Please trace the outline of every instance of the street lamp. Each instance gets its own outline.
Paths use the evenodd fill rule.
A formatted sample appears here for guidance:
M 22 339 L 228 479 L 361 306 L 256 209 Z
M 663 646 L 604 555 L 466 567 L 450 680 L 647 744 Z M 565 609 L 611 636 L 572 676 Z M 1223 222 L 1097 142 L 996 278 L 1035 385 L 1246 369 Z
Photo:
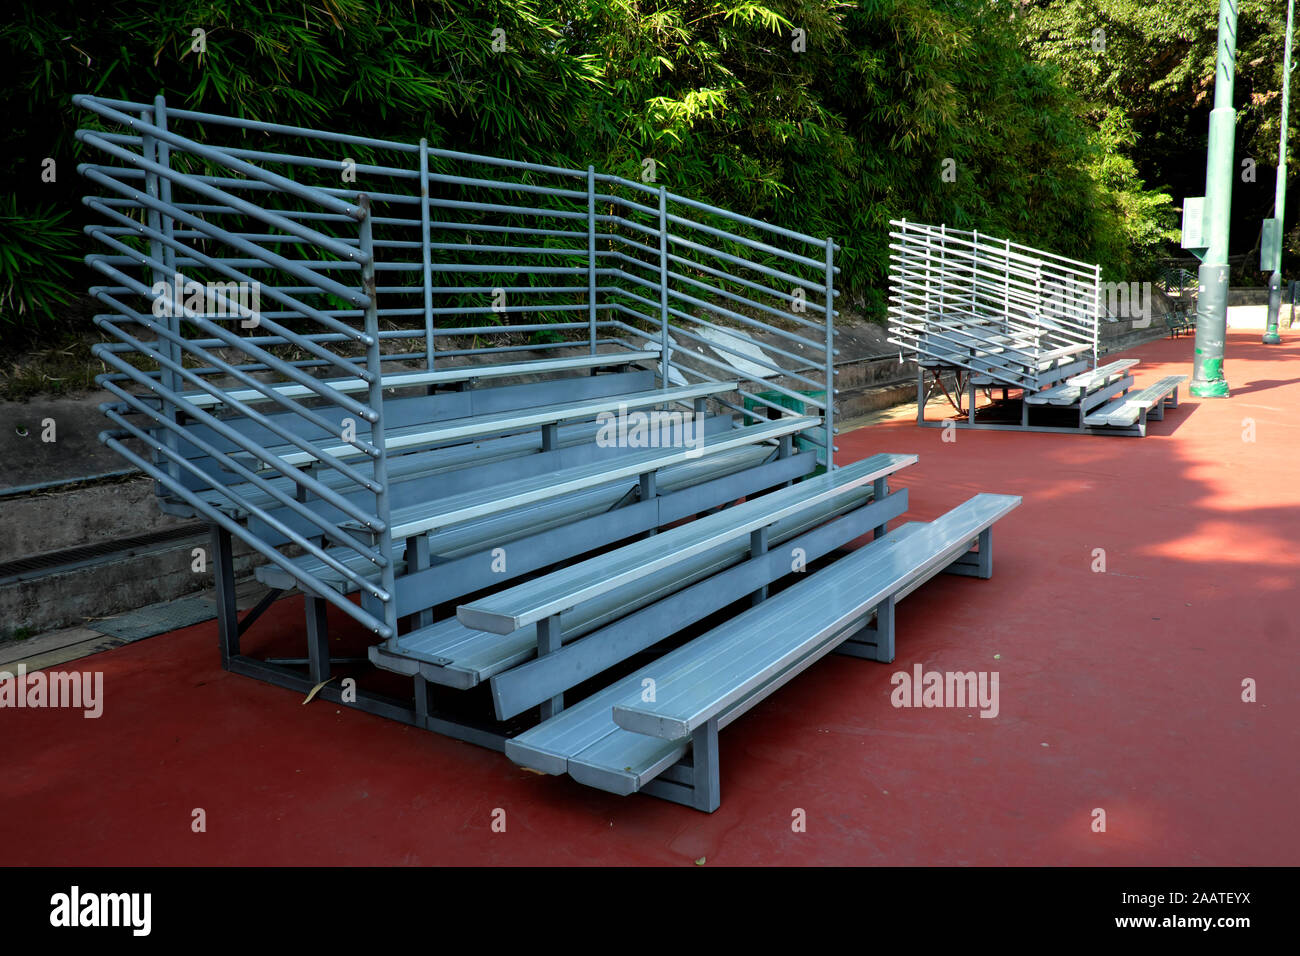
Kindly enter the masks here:
M 1196 397 L 1228 397 L 1229 389 L 1223 371 L 1229 268 L 1227 261 L 1232 188 L 1234 171 L 1233 158 L 1235 127 L 1235 113 L 1232 102 L 1235 67 L 1237 0 L 1220 0 L 1214 105 L 1210 115 L 1204 216 L 1208 231 L 1208 246 L 1198 271 L 1199 289 L 1193 374 L 1189 392 Z
M 1287 143 L 1289 120 L 1289 83 L 1291 68 L 1292 29 L 1294 0 L 1288 0 L 1287 20 L 1283 68 L 1279 152 L 1276 180 L 1274 217 L 1276 224 L 1273 228 L 1273 243 L 1269 248 L 1272 258 L 1272 271 L 1269 288 L 1267 327 L 1262 340 L 1264 344 L 1281 344 L 1278 330 L 1282 280 L 1281 263 L 1286 184 Z

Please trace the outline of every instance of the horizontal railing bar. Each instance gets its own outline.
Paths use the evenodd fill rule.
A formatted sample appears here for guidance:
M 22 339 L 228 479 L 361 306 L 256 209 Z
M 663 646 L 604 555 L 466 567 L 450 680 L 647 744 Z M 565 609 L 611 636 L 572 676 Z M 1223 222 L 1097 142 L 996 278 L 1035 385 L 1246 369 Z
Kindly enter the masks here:
M 689 330 L 678 324 L 673 324 L 673 331 L 677 334 L 720 351 L 742 358 L 746 361 L 775 372 L 778 376 L 791 378 L 812 386 L 817 386 L 821 383 L 801 373 L 784 369 L 775 363 L 762 359 L 727 345 L 707 338 Z M 718 327 L 675 310 L 669 311 L 681 319 L 688 320 L 721 331 Z M 823 409 L 826 403 L 805 397 L 804 401 Z M 732 375 L 739 374 L 747 378 L 754 378 L 745 374 L 733 366 L 722 366 L 732 369 Z M 693 354 L 694 359 L 703 359 L 702 355 L 698 352 Z M 800 356 L 790 356 L 797 360 L 808 361 Z M 797 397 L 799 393 L 791 392 L 790 394 Z M 828 386 L 827 390 L 829 402 L 830 390 Z
M 617 204 L 622 208 L 642 213 L 657 220 L 658 214 L 658 208 L 640 204 L 616 195 L 604 193 L 596 193 L 594 197 L 597 203 L 608 203 Z
M 959 291 L 950 286 L 941 293 L 928 291 L 924 282 L 912 277 L 913 273 L 895 273 L 891 278 L 894 291 L 889 298 L 900 301 L 917 302 L 927 306 L 936 305 L 931 311 L 941 311 L 944 304 L 950 301 L 956 306 L 966 306 L 969 310 L 973 297 L 989 303 L 999 312 L 1013 306 L 1029 315 L 1054 312 L 1077 312 L 1084 316 L 1091 316 L 1093 304 L 1089 301 L 1066 302 L 1051 295 L 1031 295 L 1006 287 L 999 288 L 987 282 L 963 287 Z M 1090 331 L 1092 322 L 1083 325 Z
M 527 264 L 505 265 L 479 265 L 434 263 L 430 268 L 433 272 L 444 274 L 500 274 L 521 273 L 555 275 L 585 275 L 588 268 L 581 266 L 566 267 L 558 266 L 535 266 Z
M 737 332 L 712 323 L 701 318 L 676 309 L 670 309 L 670 314 L 674 315 L 727 335 L 737 335 Z M 771 343 L 763 342 L 762 347 L 763 351 L 777 354 L 788 358 L 793 361 L 806 363 L 810 360 L 808 356 L 801 356 L 780 347 Z M 763 323 L 752 320 L 747 320 L 741 315 L 738 319 L 750 326 L 759 328 L 774 334 L 779 331 L 767 326 Z M 814 347 L 820 346 L 824 349 L 824 343 L 808 343 Z M 705 308 L 711 308 L 703 303 L 699 303 Z M 699 302 L 690 298 L 686 301 Z M 740 338 L 748 338 L 741 333 Z M 671 291 L 669 295 L 677 295 Z
M 670 252 L 669 261 L 706 273 L 722 280 L 732 282 L 790 302 L 797 301 L 797 297 L 785 291 L 748 280 Z M 598 233 L 597 238 L 611 239 L 657 257 L 658 249 L 613 233 Z M 659 267 L 657 263 L 643 261 L 612 250 L 604 250 L 597 255 L 616 258 L 644 269 L 658 271 Z M 824 324 L 810 322 L 778 310 L 773 312 L 812 329 L 824 332 Z M 697 282 L 677 272 L 669 275 L 691 282 Z M 769 308 L 757 303 L 752 303 L 760 308 Z M 817 287 L 814 291 L 824 291 L 824 287 Z M 734 293 L 722 293 L 730 296 Z
M 304 268 L 315 270 L 341 269 L 351 271 L 358 271 L 361 267 L 359 263 L 330 260 L 303 260 L 293 260 Z M 223 256 L 219 261 L 234 268 L 282 271 L 278 266 L 269 264 L 258 258 L 244 259 Z M 402 271 L 409 264 L 388 262 L 375 264 L 375 270 Z M 130 263 L 135 261 L 133 256 L 118 257 L 103 255 L 101 259 L 115 264 Z M 199 260 L 180 257 L 173 265 L 194 265 Z
M 532 163 L 457 151 L 429 147 L 428 154 L 433 157 L 463 161 L 502 168 L 508 168 L 543 173 L 570 178 L 587 178 L 587 171 Z
M 238 117 L 166 107 L 166 113 L 169 118 L 192 120 L 204 123 L 279 134 L 378 148 L 415 153 L 419 151 L 419 145 L 387 140 L 382 140 L 351 134 L 336 133 L 297 126 L 265 122 Z
M 672 224 L 700 231 L 717 238 L 736 243 L 766 254 L 777 256 L 808 267 L 824 271 L 826 267 L 825 259 L 818 260 L 774 246 L 698 222 L 682 216 L 667 214 L 667 221 Z
M 250 243 L 231 238 L 218 227 L 152 197 L 124 185 L 114 183 L 92 172 L 87 172 L 86 176 L 111 188 L 130 195 L 144 206 L 208 234 L 217 240 L 255 257 L 276 264 L 287 273 L 310 283 L 327 292 L 333 293 L 357 306 L 364 307 L 369 304 L 368 298 L 363 294 L 329 278 L 299 267 L 291 260 Z M 89 205 L 99 200 L 87 197 L 85 203 Z
M 768 324 L 732 311 L 719 308 L 679 292 L 670 287 L 668 291 L 669 296 L 695 304 L 735 319 L 748 326 L 758 328 L 810 346 L 814 348 L 824 348 L 824 343 L 805 339 L 793 333 L 778 329 Z M 624 277 L 641 286 L 656 291 L 660 290 L 658 284 L 624 272 Z M 650 300 L 639 296 L 632 296 L 623 289 L 613 288 L 607 291 L 628 295 L 648 305 L 654 306 L 656 304 Z M 805 357 L 794 356 L 789 353 L 783 353 L 802 361 L 807 361 Z M 686 314 L 673 310 L 669 310 L 675 314 Z M 776 351 L 782 351 L 773 346 Z
M 95 345 L 92 349 L 92 354 L 121 371 L 128 378 L 149 389 L 161 400 L 169 402 L 178 409 L 184 406 L 186 414 L 211 428 L 224 438 L 268 464 L 283 475 L 324 497 L 329 489 L 308 474 L 285 464 L 257 443 L 222 420 L 193 405 L 177 393 L 107 351 Z M 354 483 L 376 495 L 381 487 L 371 480 L 357 474 L 350 468 L 338 470 Z M 365 511 L 352 516 L 361 523 L 378 531 L 384 526 L 375 517 Z M 119 337 L 130 338 L 109 323 L 97 323 L 101 328 L 106 327 Z M 212 393 L 212 388 L 191 373 L 186 378 L 192 378 L 203 390 Z M 355 505 L 348 505 L 347 512 L 357 510 Z
M 340 170 L 344 168 L 343 160 L 307 156 L 289 153 L 277 153 L 223 145 L 218 147 L 222 152 L 240 159 L 255 160 L 264 160 L 285 165 Z M 369 164 L 354 162 L 349 171 L 370 176 L 386 176 L 405 179 L 419 179 L 419 169 Z M 176 148 L 174 152 L 188 152 L 188 150 Z
M 719 278 L 723 281 L 732 282 L 790 302 L 798 301 L 798 297 L 784 291 L 735 276 L 670 252 L 668 257 L 670 261 Z M 611 250 L 598 252 L 599 256 L 617 259 L 644 270 L 658 274 L 660 266 Z M 763 308 L 790 321 L 824 333 L 824 323 L 815 323 L 792 314 L 746 299 L 742 300 Z M 622 237 L 611 237 L 628 244 L 657 254 L 657 251 Z M 669 276 L 696 284 L 707 285 L 681 273 L 673 272 Z M 737 295 L 718 289 L 718 293 L 730 296 Z M 631 276 L 624 270 L 619 270 L 622 275 Z
M 708 247 L 672 233 L 668 233 L 668 241 L 708 256 L 750 269 L 756 272 L 800 286 L 811 291 L 824 293 L 827 287 L 825 280 L 820 283 L 794 275 L 783 270 L 773 269 L 755 262 Z
M 787 238 L 825 248 L 825 240 L 752 218 L 687 198 L 675 193 L 667 192 L 666 197 L 668 201 L 681 203 L 682 205 L 759 228 Z M 598 182 L 620 185 L 637 190 L 648 195 L 657 196 L 658 188 L 610 174 L 597 173 L 594 178 Z M 834 245 L 835 251 L 840 251 L 840 246 Z
M 160 366 L 171 370 L 203 391 L 218 398 L 235 411 L 303 451 L 314 453 L 319 461 L 346 475 L 353 482 L 374 493 L 379 493 L 380 486 L 339 459 L 315 448 L 311 443 L 239 400 L 161 354 L 152 350 L 145 344 L 107 320 L 95 323 L 134 347 L 139 354 L 145 355 Z M 274 453 L 253 440 L 243 437 L 236 440 L 237 432 L 227 428 L 222 434 L 271 467 L 287 475 L 292 471 L 291 466 L 284 465 Z M 174 403 L 174 407 L 196 418 L 201 410 L 182 396 L 151 380 L 139 382 Z M 93 347 L 91 353 L 129 375 L 135 371 L 134 366 Z M 221 423 L 210 416 L 205 416 L 214 428 Z
M 262 243 L 299 245 L 308 242 L 302 238 L 274 233 L 251 233 L 235 231 L 226 231 L 228 235 L 251 242 Z M 421 249 L 423 244 L 416 240 L 376 240 L 371 244 L 377 248 L 408 249 Z M 207 234 L 196 230 L 176 230 L 172 233 L 175 238 L 208 238 Z M 133 231 L 126 227 L 104 227 L 109 234 L 128 234 Z M 351 243 L 355 241 L 341 236 L 340 241 Z
M 120 282 L 125 282 L 130 291 L 148 300 L 153 300 L 147 287 L 113 267 L 103 263 L 94 256 L 88 256 L 87 263 L 90 267 Z M 305 341 L 285 343 L 295 344 L 326 362 L 345 369 L 344 360 L 325 349 Z M 187 317 L 191 323 L 213 335 L 218 335 L 224 332 L 219 325 L 190 311 Z M 136 310 L 128 310 L 124 304 L 114 302 L 114 306 L 126 316 L 136 322 L 136 316 L 142 314 Z M 103 300 L 106 293 L 102 287 L 92 287 L 89 291 L 91 295 Z M 268 320 L 262 323 L 271 331 L 282 330 L 277 323 Z
M 717 215 L 723 218 L 739 222 L 774 233 L 781 236 L 823 248 L 826 246 L 826 239 L 812 236 L 739 214 L 675 194 L 669 193 L 667 199 L 693 209 Z M 841 247 L 837 244 L 832 243 L 833 251 L 841 251 Z
M 480 187 L 503 192 L 520 192 L 584 200 L 588 199 L 586 190 L 578 190 L 532 184 L 509 180 L 496 180 L 430 173 L 427 178 L 432 182 L 467 187 Z
M 669 277 L 756 310 L 765 312 L 775 317 L 811 328 L 818 329 L 824 332 L 824 325 L 815 324 L 789 311 L 780 309 L 706 283 L 701 280 L 676 272 L 668 272 Z M 790 332 L 759 322 L 764 327 L 775 333 L 813 347 L 823 347 L 825 342 L 819 343 Z M 728 311 L 726 315 L 737 316 L 741 314 Z
M 268 297 L 308 317 L 350 339 L 369 345 L 369 337 L 353 329 L 272 286 L 267 286 L 265 292 Z M 251 277 L 185 245 L 174 238 L 142 224 L 134 224 L 140 234 L 206 263 L 218 272 L 237 281 L 252 282 Z M 296 338 L 293 333 L 273 323 L 268 328 L 292 340 Z M 307 348 L 318 357 L 327 360 L 333 360 L 335 356 L 326 350 Z M 99 209 L 100 213 L 129 222 L 127 218 L 111 210 Z M 131 280 L 131 285 L 137 293 L 152 299 L 152 286 L 146 294 L 139 292 L 135 280 Z M 144 256 L 142 260 L 152 265 L 158 261 Z M 87 204 L 92 208 L 96 208 L 93 200 Z
M 173 176 L 182 176 L 187 180 L 194 181 L 213 188 L 222 187 L 227 190 L 245 190 L 257 192 L 269 192 L 279 194 L 279 190 L 275 186 L 258 180 L 216 176 L 209 174 L 183 173 L 175 172 Z M 420 197 L 402 193 L 392 193 L 353 188 L 317 186 L 312 188 L 328 196 L 336 198 L 354 197 L 368 196 L 373 203 L 383 202 L 405 205 L 418 205 L 421 201 Z
M 310 592 L 318 595 L 334 604 L 354 619 L 384 639 L 393 635 L 387 625 L 367 613 L 360 605 L 349 600 L 335 589 L 324 584 L 273 548 L 268 548 L 254 535 L 237 522 L 177 483 L 172 483 L 166 474 L 136 454 L 105 431 L 99 437 L 105 445 L 165 487 L 196 511 L 249 545 L 278 565 Z M 391 599 L 385 591 L 376 598 L 383 601 Z
M 157 337 L 176 344 L 184 351 L 208 361 L 211 368 L 217 369 L 256 391 L 294 415 L 316 426 L 332 436 L 337 426 L 314 410 L 296 401 L 271 383 L 262 382 L 231 365 L 205 348 L 195 344 L 195 340 L 184 338 L 158 323 L 139 317 L 135 321 L 154 332 Z M 333 399 L 333 394 L 327 395 L 331 390 L 323 387 L 321 380 L 312 378 L 290 367 L 293 381 L 310 390 L 314 396 Z M 377 457 L 377 451 L 369 442 L 362 443 L 358 441 L 358 447 L 363 445 L 371 451 L 364 452 L 370 457 Z M 376 417 L 373 411 L 359 405 L 369 416 L 367 420 L 373 424 Z M 239 349 L 237 337 L 231 336 L 237 340 L 227 344 Z M 336 401 L 335 406 L 342 406 L 344 401 Z M 349 405 L 356 405 L 356 401 L 348 401 Z
M 194 434 L 191 430 L 178 428 L 164 415 L 134 400 L 130 394 L 110 383 L 104 383 L 107 390 L 120 397 L 139 413 L 144 415 L 178 435 L 180 439 L 217 460 L 226 459 L 226 467 L 320 529 L 324 535 L 342 546 L 350 548 L 378 567 L 384 567 L 383 556 L 367 546 L 321 515 L 236 460 L 225 455 L 217 448 Z M 321 485 L 328 494 L 320 497 L 358 520 L 364 521 L 364 514 L 345 498 L 326 485 Z M 185 462 L 188 469 L 210 487 L 224 494 L 229 486 L 214 484 L 210 476 L 195 467 L 185 458 L 174 453 L 170 455 L 179 462 Z M 327 549 L 317 549 L 308 541 L 306 547 L 323 561 L 343 573 L 349 573 L 345 566 L 328 555 Z M 134 431 L 134 427 L 102 405 L 99 409 L 122 427 Z M 248 510 L 250 504 L 241 496 L 228 495 L 238 507 Z M 302 546 L 306 538 L 293 542 Z
M 170 182 L 211 199 L 219 200 L 233 211 L 258 219 L 286 232 L 306 238 L 314 245 L 328 250 L 344 258 L 364 261 L 368 259 L 359 250 L 326 235 L 280 215 L 276 211 L 265 209 L 203 182 L 203 178 L 184 174 L 109 144 L 93 134 L 78 129 L 77 140 L 130 160 L 145 170 Z M 112 178 L 92 170 L 79 167 L 79 172 L 141 202 L 140 194 Z
M 916 223 L 909 223 L 898 220 L 890 220 L 891 225 L 918 229 L 922 235 L 927 235 L 942 239 L 954 236 L 959 239 L 964 236 L 974 236 L 976 232 L 969 230 L 959 230 L 944 226 L 945 231 L 941 233 L 939 227 Z M 1095 267 L 1085 262 L 1011 241 L 1012 247 L 1028 251 L 1034 257 L 1047 257 L 1079 267 L 1085 275 L 1095 274 Z M 1004 241 L 991 236 L 985 236 L 990 245 Z M 910 236 L 900 236 L 898 238 L 910 238 Z
M 765 365 L 777 372 L 779 376 L 794 378 L 813 386 L 819 386 L 823 384 L 797 372 L 784 370 L 779 367 L 758 360 L 747 354 L 727 347 L 699 335 L 675 323 L 672 328 L 674 333 L 695 341 L 742 357 L 759 365 Z M 735 367 L 711 358 L 700 352 L 694 352 L 692 358 L 723 370 L 731 377 L 740 374 L 744 377 L 751 378 L 738 371 Z M 825 409 L 825 403 L 800 394 L 765 380 L 773 388 L 816 407 Z M 627 307 L 616 305 L 619 310 L 654 323 L 658 321 L 642 315 Z M 832 400 L 831 386 L 825 386 L 827 393 L 827 401 Z M 682 371 L 688 370 L 683 366 L 673 366 Z
M 441 229 L 449 231 L 460 231 L 491 232 L 539 236 L 567 236 L 577 238 L 583 238 L 586 234 L 586 230 L 562 229 L 521 228 L 489 224 L 435 220 L 430 223 L 431 229 Z
M 581 220 L 585 221 L 588 217 L 585 211 L 562 210 L 504 205 L 471 201 L 434 198 L 429 200 L 431 206 L 448 209 L 459 209 L 488 212 L 504 215 L 530 215 L 542 218 L 555 218 Z
M 332 211 L 360 220 L 362 213 L 359 208 L 330 198 L 317 190 L 229 155 L 219 149 L 201 144 L 131 114 L 100 105 L 85 95 L 73 96 L 73 105 L 86 108 L 125 127 L 140 131 L 175 148 L 191 153 L 274 186 L 279 190 Z M 129 160 L 133 154 L 100 140 Z M 78 130 L 78 137 L 84 131 Z

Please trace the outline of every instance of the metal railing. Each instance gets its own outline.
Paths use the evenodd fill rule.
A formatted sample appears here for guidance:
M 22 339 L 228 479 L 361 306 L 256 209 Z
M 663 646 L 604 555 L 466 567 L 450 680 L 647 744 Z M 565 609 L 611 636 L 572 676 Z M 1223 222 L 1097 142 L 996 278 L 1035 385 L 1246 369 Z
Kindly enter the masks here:
M 486 361 L 510 363 L 522 352 L 583 345 L 591 352 L 659 347 L 659 383 L 742 380 L 740 402 L 716 400 L 752 420 L 783 406 L 760 393 L 775 392 L 823 414 L 825 434 L 807 436 L 833 468 L 835 245 L 621 177 L 371 138 L 177 109 L 159 97 L 151 104 L 82 95 L 73 102 L 95 118 L 76 138 L 100 154 L 78 170 L 102 192 L 83 201 L 105 220 L 85 230 L 105 248 L 86 260 L 111 283 L 90 290 L 110 310 L 94 319 L 113 341 L 94 349 L 109 371 L 98 380 L 117 399 L 103 408 L 113 427 L 102 440 L 154 479 L 165 500 L 221 526 L 279 564 L 301 584 L 386 638 L 397 632 L 392 603 L 394 577 L 384 405 L 395 373 Z M 381 620 L 301 569 L 283 553 L 289 544 L 314 557 L 385 605 Z M 357 554 L 380 574 L 358 574 L 346 559 Z M 342 441 L 356 453 L 331 455 Z
M 890 222 L 889 341 L 920 356 L 1023 384 L 1033 383 L 1040 365 L 1061 355 L 1088 352 L 1095 366 L 1098 348 L 1098 323 L 1102 308 L 1100 267 L 983 234 L 898 220 Z M 976 361 L 961 361 L 964 355 Z

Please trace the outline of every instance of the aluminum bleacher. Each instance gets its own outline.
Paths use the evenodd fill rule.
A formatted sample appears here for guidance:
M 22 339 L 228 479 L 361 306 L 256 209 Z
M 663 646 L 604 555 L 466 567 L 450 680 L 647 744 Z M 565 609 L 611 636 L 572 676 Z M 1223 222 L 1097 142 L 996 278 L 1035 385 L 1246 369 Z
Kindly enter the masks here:
M 917 422 L 921 425 L 1145 436 L 1148 410 L 1163 418 L 1164 407 L 1177 407 L 1177 389 L 1187 376 L 1165 377 L 1142 391 L 1142 401 L 1128 394 L 1134 383 L 1131 358 L 1098 367 L 1098 326 L 1103 310 L 1100 267 L 980 233 L 899 220 L 891 221 L 890 250 L 889 340 L 917 362 Z M 926 420 L 926 405 L 940 392 L 957 415 L 938 422 Z M 980 389 L 991 399 L 988 407 L 978 407 Z
M 889 528 L 907 509 L 907 491 L 889 485 L 916 457 L 887 453 L 843 466 L 834 459 L 835 244 L 615 176 L 184 110 L 80 95 L 88 121 L 77 138 L 100 157 L 78 170 L 100 192 L 84 201 L 105 220 L 86 230 L 104 249 L 86 259 L 109 283 L 91 290 L 107 310 L 94 320 L 111 340 L 94 351 L 107 367 L 104 442 L 154 480 L 160 508 L 210 524 L 222 663 L 228 670 L 506 752 L 516 762 L 621 793 L 643 790 L 709 811 L 718 807 L 716 730 L 832 650 L 880 661 L 893 660 L 893 604 L 941 571 L 987 577 L 992 570 L 991 528 L 1019 499 L 982 495 L 934 522 Z M 959 322 L 926 330 L 961 349 L 984 350 L 971 367 L 1085 370 L 1058 348 L 1039 351 L 1032 331 Z M 294 589 L 305 599 L 301 662 L 246 654 L 240 639 L 278 596 Z M 265 598 L 241 617 L 235 609 L 234 542 L 255 551 Z M 326 612 L 334 606 L 371 636 L 366 661 L 333 657 Z M 628 695 L 632 675 L 673 690 L 657 710 Z M 392 696 L 393 674 L 405 680 L 410 694 Z M 873 541 L 845 556 L 844 548 L 867 534 Z

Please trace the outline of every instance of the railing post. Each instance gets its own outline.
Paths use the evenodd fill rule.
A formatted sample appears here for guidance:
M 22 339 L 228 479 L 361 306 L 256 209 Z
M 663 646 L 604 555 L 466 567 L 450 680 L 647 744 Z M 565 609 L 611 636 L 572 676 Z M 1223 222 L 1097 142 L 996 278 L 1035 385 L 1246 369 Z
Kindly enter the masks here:
M 1095 265 L 1095 273 L 1093 295 L 1092 324 L 1092 349 L 1093 367 L 1096 368 L 1098 364 L 1098 354 L 1099 348 L 1098 333 L 1100 321 L 1100 301 L 1101 265 Z
M 1011 263 L 1010 259 L 1011 249 L 1011 244 L 1009 239 L 1005 239 L 1004 280 L 1004 302 L 1003 325 L 1004 331 L 1010 331 L 1009 312 L 1009 295 Z
M 368 404 L 376 416 L 371 425 L 370 442 L 377 452 L 373 460 L 373 480 L 380 488 L 375 494 L 375 517 L 383 524 L 378 536 L 379 551 L 384 563 L 381 572 L 382 587 L 389 597 L 384 603 L 384 622 L 394 640 L 397 636 L 395 578 L 390 521 L 391 514 L 386 464 L 386 438 L 384 430 L 383 393 L 377 301 L 376 274 L 370 196 L 361 193 L 357 198 L 362 214 L 359 230 L 359 248 L 365 259 L 361 272 L 362 288 L 368 300 L 365 308 L 366 368 L 371 377 L 368 387 Z
M 659 186 L 659 232 L 660 274 L 661 350 L 660 362 L 661 374 L 661 385 L 666 390 L 669 386 L 671 353 L 668 326 L 669 307 L 668 302 L 668 272 L 667 203 L 665 187 Z
M 419 160 L 421 212 L 421 234 L 425 321 L 426 356 L 427 370 L 434 371 L 435 359 L 435 341 L 433 324 L 432 303 L 430 209 L 428 157 L 427 139 L 422 138 L 420 142 Z
M 924 234 L 924 243 L 923 247 L 925 284 L 924 293 L 924 313 L 927 323 L 933 314 L 931 292 L 932 275 L 933 243 L 932 231 L 927 229 Z M 910 245 L 905 234 L 904 239 L 905 250 Z M 904 256 L 910 255 L 905 252 Z
M 1040 259 L 1035 264 L 1035 310 L 1040 319 L 1046 314 L 1050 314 L 1050 310 L 1045 306 L 1042 288 L 1042 263 Z M 1041 350 L 1038 344 L 1038 335 L 1035 339 L 1035 362 L 1039 361 L 1038 355 Z M 1038 323 L 1041 329 L 1042 322 Z
M 946 277 L 947 273 L 946 254 L 946 223 L 940 226 L 940 263 L 939 282 L 940 286 L 939 293 L 939 315 L 943 316 L 946 306 Z
M 824 418 L 826 457 L 826 469 L 828 473 L 834 470 L 835 433 L 834 424 L 835 383 L 834 354 L 834 284 L 833 275 L 835 246 L 832 237 L 827 237 L 825 249 L 826 291 L 825 318 L 825 376 L 826 386 Z
M 972 230 L 972 248 L 970 270 L 970 279 L 971 283 L 970 296 L 970 309 L 972 317 L 976 314 L 977 285 L 978 281 L 977 270 L 978 272 L 978 230 Z
M 164 96 L 158 93 L 154 102 L 154 124 L 162 130 L 167 130 L 167 117 Z M 166 278 L 171 279 L 175 270 L 175 251 L 170 244 L 162 244 L 161 257 L 169 274 Z M 156 161 L 159 165 L 170 168 L 170 147 L 164 142 L 155 139 Z M 172 199 L 171 181 L 165 177 L 158 177 L 158 197 L 162 203 L 170 206 Z M 170 215 L 165 213 L 160 215 L 161 231 L 167 240 L 172 239 L 174 234 L 174 221 Z M 179 316 L 172 315 L 167 324 L 170 330 L 179 335 L 181 332 Z M 179 364 L 181 352 L 179 345 L 172 343 L 170 347 L 169 355 Z M 154 250 L 158 244 L 151 241 L 151 255 L 157 256 Z M 172 373 L 175 380 L 179 383 L 179 377 Z
M 589 341 L 591 354 L 596 354 L 597 324 L 596 285 L 597 260 L 596 253 L 595 188 L 595 167 L 589 164 L 587 171 L 588 191 L 588 283 Z
M 166 281 L 169 291 L 176 274 L 174 250 L 152 237 L 149 241 L 149 256 L 156 260 L 161 259 L 166 267 L 165 273 L 155 268 L 151 270 L 153 284 Z M 142 131 L 142 154 L 145 159 L 165 166 L 169 166 L 169 149 L 167 145 L 148 133 Z M 167 178 L 148 171 L 145 178 L 147 195 L 162 202 L 170 202 L 171 194 L 170 183 Z M 163 97 L 159 94 L 155 99 L 153 110 L 141 110 L 141 120 L 165 129 L 166 115 Z M 170 239 L 172 232 L 172 222 L 169 216 L 164 218 L 156 208 L 146 211 L 146 223 L 150 229 L 161 232 Z M 159 372 L 162 385 L 174 392 L 181 392 L 181 378 L 173 369 L 163 368 Z M 154 453 L 153 461 L 164 466 L 173 479 L 179 479 L 179 467 L 173 457 Z M 181 335 L 181 317 L 174 308 L 169 308 L 164 323 L 170 332 Z M 174 342 L 160 343 L 166 351 L 170 360 L 178 366 L 181 361 L 180 346 Z M 169 400 L 160 398 L 163 413 L 169 421 L 177 422 L 179 414 L 178 409 Z M 176 436 L 172 429 L 167 429 L 162 443 L 174 453 L 177 448 Z M 183 288 L 179 293 L 166 292 L 169 304 L 185 297 Z

